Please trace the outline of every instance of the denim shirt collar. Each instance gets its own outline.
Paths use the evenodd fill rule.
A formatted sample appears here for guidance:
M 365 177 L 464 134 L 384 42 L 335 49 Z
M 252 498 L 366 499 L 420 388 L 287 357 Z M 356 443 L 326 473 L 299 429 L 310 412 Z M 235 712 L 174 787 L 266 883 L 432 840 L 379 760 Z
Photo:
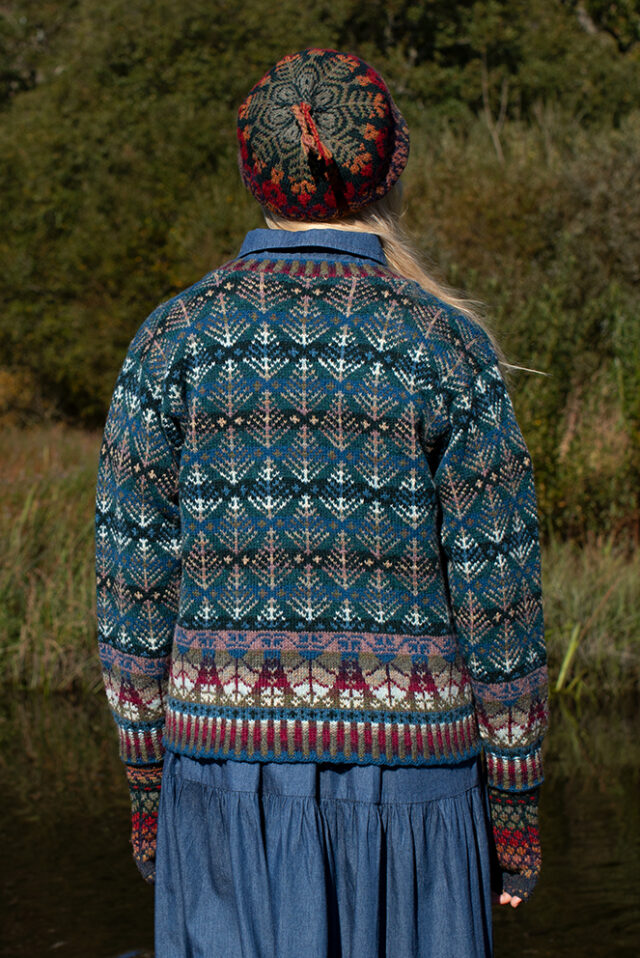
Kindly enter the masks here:
M 289 258 L 299 258 L 302 253 L 313 258 L 320 257 L 326 259 L 327 252 L 352 259 L 367 259 L 386 266 L 386 261 L 379 238 L 375 234 L 345 231 L 327 228 L 292 231 L 262 228 L 251 230 L 244 238 L 239 257 L 272 255 L 276 252 Z

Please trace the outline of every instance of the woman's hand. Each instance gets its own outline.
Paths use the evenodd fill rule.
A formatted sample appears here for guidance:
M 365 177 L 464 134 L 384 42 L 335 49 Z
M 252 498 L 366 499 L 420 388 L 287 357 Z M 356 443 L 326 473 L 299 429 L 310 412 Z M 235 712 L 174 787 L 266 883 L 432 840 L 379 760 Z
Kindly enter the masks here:
M 516 908 L 521 904 L 522 900 L 520 897 L 510 895 L 508 892 L 504 891 L 499 895 L 492 893 L 492 900 L 494 904 L 505 905 L 510 904 L 512 908 Z

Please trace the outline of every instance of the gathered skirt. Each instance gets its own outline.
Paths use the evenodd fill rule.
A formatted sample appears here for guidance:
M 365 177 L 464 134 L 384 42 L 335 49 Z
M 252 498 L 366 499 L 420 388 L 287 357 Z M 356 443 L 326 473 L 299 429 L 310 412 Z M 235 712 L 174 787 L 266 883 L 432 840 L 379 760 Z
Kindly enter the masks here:
M 490 854 L 486 804 L 477 760 L 450 767 L 399 767 L 198 760 L 168 752 L 165 758 L 158 831 L 155 922 L 156 958 L 474 958 L 489 958 L 492 953 Z

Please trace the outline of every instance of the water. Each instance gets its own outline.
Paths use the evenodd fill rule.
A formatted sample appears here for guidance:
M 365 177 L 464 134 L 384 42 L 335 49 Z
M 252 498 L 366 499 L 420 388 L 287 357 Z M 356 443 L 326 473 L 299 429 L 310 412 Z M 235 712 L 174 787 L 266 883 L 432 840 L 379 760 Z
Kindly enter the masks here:
M 113 958 L 124 955 L 149 958 L 152 953 L 153 891 L 138 877 L 128 846 L 128 796 L 115 746 L 111 722 L 100 694 L 90 701 L 28 699 L 4 703 L 0 715 L 0 783 L 4 815 L 0 823 L 2 874 L 0 893 L 0 955 L 15 958 L 58 955 L 62 958 Z M 502 908 L 495 911 L 496 958 L 543 956 L 558 958 L 636 958 L 640 953 L 640 751 L 637 716 L 592 715 L 587 709 L 582 717 L 568 711 L 556 716 L 546 755 L 547 778 L 542 806 L 544 873 L 532 901 L 516 910 Z

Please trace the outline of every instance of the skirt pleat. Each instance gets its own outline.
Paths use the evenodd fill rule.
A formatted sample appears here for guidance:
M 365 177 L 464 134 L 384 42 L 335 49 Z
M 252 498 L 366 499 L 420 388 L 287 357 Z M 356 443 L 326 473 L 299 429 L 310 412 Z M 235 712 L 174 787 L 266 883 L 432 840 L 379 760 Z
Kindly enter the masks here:
M 487 958 L 492 954 L 490 860 L 486 805 L 476 760 L 452 767 L 414 768 L 197 760 L 168 752 L 165 760 L 159 821 L 156 876 L 156 958 L 458 958 Z

